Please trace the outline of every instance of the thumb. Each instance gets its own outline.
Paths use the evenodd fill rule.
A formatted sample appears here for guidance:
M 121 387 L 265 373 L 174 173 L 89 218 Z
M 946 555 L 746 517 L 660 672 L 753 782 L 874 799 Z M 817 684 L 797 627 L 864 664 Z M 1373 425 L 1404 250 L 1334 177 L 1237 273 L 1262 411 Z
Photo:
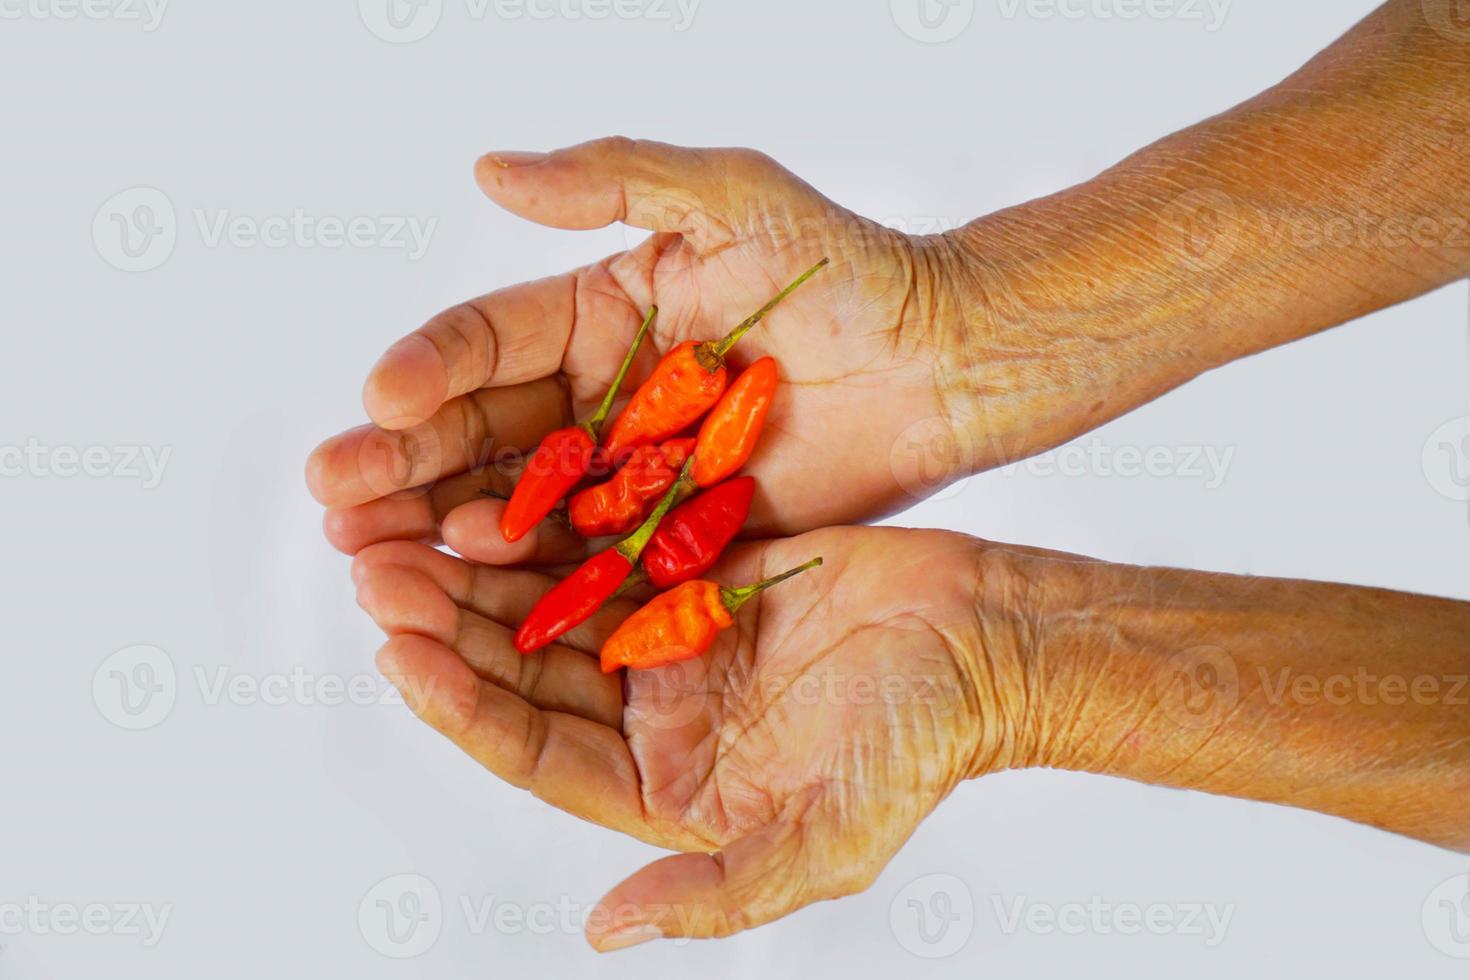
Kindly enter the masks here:
M 834 890 L 832 894 L 814 894 L 813 874 L 802 872 L 803 831 L 798 823 L 782 822 L 734 842 L 715 854 L 678 854 L 651 863 L 608 892 L 589 916 L 586 930 L 588 942 L 599 952 L 609 952 L 658 938 L 710 938 L 726 936 L 768 923 L 820 898 L 835 897 L 850 890 Z
M 650 231 L 683 234 L 699 252 L 737 237 L 741 229 L 790 209 L 795 201 L 817 196 L 794 176 L 763 154 L 743 149 L 697 149 L 612 136 L 546 154 L 499 152 L 487 154 L 476 163 L 476 177 L 481 188 L 492 200 L 513 213 L 543 225 L 570 230 L 596 229 L 618 221 Z

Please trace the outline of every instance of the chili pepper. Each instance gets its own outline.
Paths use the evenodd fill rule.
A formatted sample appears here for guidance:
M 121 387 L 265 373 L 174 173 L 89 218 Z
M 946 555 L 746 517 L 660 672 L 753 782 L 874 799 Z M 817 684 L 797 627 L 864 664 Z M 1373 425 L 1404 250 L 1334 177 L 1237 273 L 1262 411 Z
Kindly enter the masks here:
M 729 481 L 701 494 L 670 512 L 651 539 L 642 556 L 642 565 L 650 582 L 659 589 L 668 589 L 699 577 L 713 566 L 744 524 L 750 509 L 757 482 L 750 476 Z
M 721 340 L 704 342 L 685 341 L 663 356 L 648 379 L 638 388 L 610 431 L 604 446 L 615 458 L 632 448 L 662 441 L 693 424 L 716 403 L 725 389 L 728 379 L 724 358 L 730 349 L 783 300 L 829 263 L 825 257 L 759 310 L 737 326 Z
M 738 589 L 725 588 L 706 580 L 692 580 L 659 595 L 624 621 L 602 647 L 600 657 L 602 672 L 610 673 L 622 667 L 633 669 L 650 669 L 698 657 L 710 648 L 721 631 L 733 625 L 735 613 L 754 596 L 773 586 L 822 563 L 821 557 L 758 584 Z
M 694 450 L 695 439 L 672 439 L 660 445 L 640 447 L 634 451 L 626 464 L 608 481 L 580 492 L 568 501 L 568 512 L 572 527 L 585 538 L 629 533 L 646 517 L 649 509 L 675 481 L 682 466 Z
M 703 422 L 698 435 L 691 477 L 701 487 L 715 486 L 740 469 L 748 460 L 756 446 L 774 397 L 778 379 L 776 360 L 766 357 L 755 362 L 737 378 Z
M 568 428 L 555 431 L 545 437 L 530 458 L 502 514 L 500 527 L 506 542 L 518 541 L 550 513 L 557 504 L 582 480 L 591 464 L 603 424 L 658 311 L 655 305 L 649 311 L 600 407 L 591 419 Z
M 530 611 L 514 638 L 515 648 L 523 654 L 528 654 L 545 646 L 587 620 L 610 599 L 632 572 L 649 540 L 684 488 L 689 465 L 687 461 L 678 481 L 671 486 L 648 519 L 630 536 L 613 548 L 595 555 L 546 593 Z

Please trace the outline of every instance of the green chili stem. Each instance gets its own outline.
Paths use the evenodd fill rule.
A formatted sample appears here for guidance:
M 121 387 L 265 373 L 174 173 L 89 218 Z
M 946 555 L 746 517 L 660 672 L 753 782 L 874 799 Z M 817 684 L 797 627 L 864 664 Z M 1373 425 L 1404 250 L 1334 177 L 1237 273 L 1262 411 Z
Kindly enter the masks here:
M 658 307 L 655 305 L 650 307 L 613 381 L 596 413 L 581 425 L 592 437 L 595 442 L 599 441 L 601 427 L 610 413 L 612 406 L 658 312 Z
M 693 482 L 688 478 L 694 461 L 691 456 L 684 464 L 678 477 L 645 522 L 631 535 L 614 547 L 631 565 L 636 565 L 642 553 L 664 517 L 681 500 L 693 489 Z
M 722 340 L 704 345 L 707 355 L 716 365 L 741 338 L 761 321 L 785 299 L 823 268 L 828 265 L 830 260 L 824 257 L 821 261 L 800 276 L 764 306 L 730 331 Z
M 762 592 L 810 569 L 822 565 L 823 560 L 820 556 L 806 563 L 774 577 L 753 585 L 737 589 L 724 588 L 720 589 L 722 602 L 732 615 L 753 597 Z

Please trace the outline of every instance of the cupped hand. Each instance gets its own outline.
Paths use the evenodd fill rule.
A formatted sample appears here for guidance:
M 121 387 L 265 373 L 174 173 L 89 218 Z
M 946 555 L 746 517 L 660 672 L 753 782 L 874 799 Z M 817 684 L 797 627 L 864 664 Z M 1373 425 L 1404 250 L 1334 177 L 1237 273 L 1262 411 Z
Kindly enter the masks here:
M 565 811 L 681 853 L 655 861 L 611 890 L 589 922 L 589 941 L 604 950 L 659 936 L 718 937 L 771 921 L 809 903 L 865 889 L 925 816 L 962 780 L 1012 762 L 1017 724 L 996 695 L 1015 679 L 1022 628 L 984 610 L 1010 591 L 988 566 L 988 548 L 959 534 L 882 528 L 832 528 L 788 539 L 737 546 L 710 577 L 727 585 L 747 584 L 820 555 L 825 564 L 764 593 L 744 608 L 706 657 L 650 671 L 602 674 L 596 651 L 635 603 L 620 599 L 554 646 L 524 658 L 511 646 L 514 629 L 551 580 L 540 572 L 470 564 L 418 543 L 396 541 L 365 548 L 353 563 L 359 602 L 390 636 L 378 662 L 415 712 L 493 772 Z
M 731 353 L 735 368 L 768 354 L 778 358 L 784 380 L 762 444 L 748 468 L 764 488 L 752 516 L 752 530 L 773 535 L 866 519 L 900 508 L 967 470 L 950 431 L 963 370 L 956 337 L 972 304 L 957 244 L 945 237 L 914 237 L 874 224 L 839 207 L 766 157 L 748 150 L 697 150 L 613 137 L 544 155 L 502 153 L 486 156 L 476 166 L 479 185 L 496 203 L 525 218 L 561 229 L 592 229 L 619 222 L 655 233 L 640 245 L 589 267 L 489 294 L 444 311 L 387 351 L 367 380 L 363 399 L 373 424 L 331 438 L 314 453 L 307 471 L 312 492 L 329 508 L 326 530 L 334 545 L 353 553 L 369 543 L 400 538 L 435 542 L 447 536 L 460 552 L 482 561 L 507 561 L 505 542 L 473 533 L 493 526 L 494 502 L 478 499 L 481 487 L 509 488 L 520 456 L 550 430 L 590 414 L 603 395 L 650 304 L 662 311 L 629 377 L 628 391 L 646 376 L 661 354 L 686 339 L 717 339 L 824 256 L 833 264 L 786 301 Z

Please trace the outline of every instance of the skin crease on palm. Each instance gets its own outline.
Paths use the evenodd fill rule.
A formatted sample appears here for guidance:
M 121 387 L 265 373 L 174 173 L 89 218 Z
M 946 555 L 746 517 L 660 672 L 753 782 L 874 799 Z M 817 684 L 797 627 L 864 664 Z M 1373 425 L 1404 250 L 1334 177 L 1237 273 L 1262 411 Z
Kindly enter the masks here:
M 501 207 L 543 224 L 575 231 L 621 221 L 654 234 L 639 247 L 577 272 L 506 289 L 451 309 L 393 347 L 371 372 L 363 397 L 372 424 L 327 440 L 307 464 L 330 542 L 352 555 L 359 601 L 390 637 L 378 660 L 414 710 L 492 771 L 567 811 L 680 853 L 654 862 L 611 891 L 601 907 L 634 911 L 623 923 L 589 922 L 589 940 L 605 951 L 659 936 L 723 936 L 866 886 L 930 811 L 963 779 L 1006 767 L 1055 766 L 1310 808 L 1451 847 L 1470 848 L 1470 715 L 1434 704 L 1283 705 L 1253 679 L 1289 670 L 1322 683 L 1346 668 L 1452 677 L 1470 670 L 1470 604 L 1361 588 L 1121 566 L 937 532 L 825 525 L 875 518 L 961 476 L 1059 444 L 1211 368 L 1330 327 L 1470 274 L 1470 246 L 1278 233 L 1283 223 L 1368 213 L 1403 220 L 1470 213 L 1470 43 L 1433 25 L 1442 0 L 1392 0 L 1278 88 L 1145 149 L 1094 180 L 935 238 L 906 237 L 845 212 L 761 154 L 609 139 L 546 154 L 490 153 L 476 168 L 480 186 Z M 589 546 L 549 521 L 512 546 L 497 531 L 502 504 L 478 491 L 510 489 L 516 469 L 486 462 L 499 450 L 530 450 L 547 432 L 592 412 L 651 302 L 663 311 L 629 386 L 680 340 L 717 338 L 823 255 L 833 263 L 742 341 L 731 363 L 775 356 L 784 382 L 749 473 L 759 481 L 752 533 L 793 537 L 739 544 L 709 577 L 739 586 L 821 555 L 826 563 L 751 602 L 707 657 L 663 670 L 602 675 L 594 653 L 634 604 L 622 599 L 546 651 L 521 659 L 509 638 L 532 604 Z M 1225 712 L 1206 725 L 1172 692 L 1214 650 L 1239 681 Z M 1224 231 L 1191 252 L 1189 210 L 1203 200 L 1224 213 Z
M 417 543 L 393 542 L 367 548 L 353 563 L 360 603 L 394 639 L 380 654 L 380 666 L 424 717 L 497 774 L 566 810 L 657 845 L 691 853 L 653 864 L 603 900 L 610 909 L 657 894 L 660 904 L 677 904 L 697 935 L 725 935 L 810 903 L 865 888 L 920 822 L 961 780 L 998 766 L 993 693 L 970 661 L 978 636 L 976 594 L 983 553 L 967 536 L 931 531 L 831 529 L 734 550 L 711 577 L 732 583 L 755 581 L 821 553 L 824 566 L 781 585 L 743 612 L 706 658 L 627 676 L 602 674 L 594 655 L 611 628 L 635 606 L 621 601 L 541 655 L 522 657 L 511 647 L 512 626 L 547 585 L 539 573 L 472 566 Z M 934 586 L 916 593 L 894 593 L 894 576 L 925 578 Z M 789 865 L 779 878 L 769 873 L 774 864 Z

